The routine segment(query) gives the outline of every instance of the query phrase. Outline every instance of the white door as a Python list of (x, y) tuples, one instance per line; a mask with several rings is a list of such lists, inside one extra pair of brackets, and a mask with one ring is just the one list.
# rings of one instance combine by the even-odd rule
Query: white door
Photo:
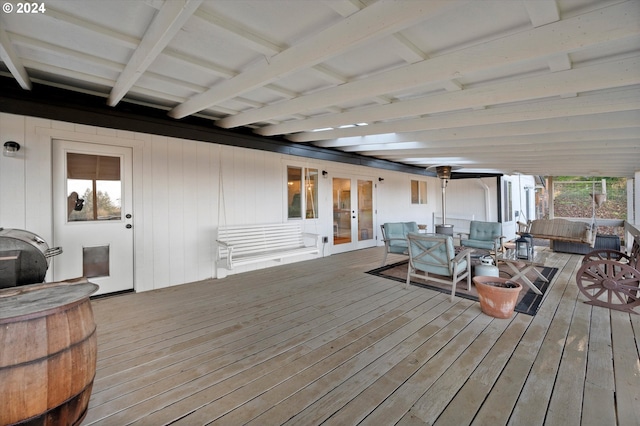
[(104, 294), (134, 289), (133, 270), (132, 164), (132, 149), (127, 147), (114, 146), (54, 140), (53, 147), (53, 172), (54, 246), (60, 246), (64, 252), (56, 257), (53, 274), (55, 281), (84, 276), (100, 287), (96, 294)]
[(376, 246), (374, 206), (374, 188), (373, 179), (340, 177), (334, 177), (333, 182), (333, 207), (334, 221), (332, 242), (333, 246), (332, 253), (338, 253)]

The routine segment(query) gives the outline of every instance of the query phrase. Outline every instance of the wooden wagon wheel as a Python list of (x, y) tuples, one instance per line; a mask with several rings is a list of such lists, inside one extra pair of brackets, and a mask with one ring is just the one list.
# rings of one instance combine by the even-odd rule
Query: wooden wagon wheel
[(587, 262), (602, 260), (612, 260), (620, 262), (625, 258), (624, 262), (628, 262), (632, 259), (630, 256), (624, 253), (617, 250), (607, 249), (600, 249), (591, 251), (585, 255), (582, 261), (583, 264)]
[(640, 271), (625, 264), (610, 260), (595, 260), (583, 264), (576, 276), (576, 282), (581, 292), (589, 299), (586, 303), (618, 310), (637, 313), (632, 310), (640, 304)]

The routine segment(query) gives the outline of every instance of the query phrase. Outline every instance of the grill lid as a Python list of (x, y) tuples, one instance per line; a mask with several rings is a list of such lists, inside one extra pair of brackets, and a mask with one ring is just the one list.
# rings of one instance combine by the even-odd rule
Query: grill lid
[(25, 230), (0, 228), (0, 288), (43, 282), (50, 263), (50, 258), (62, 253), (62, 249), (58, 247), (50, 249), (45, 240), (33, 233)]

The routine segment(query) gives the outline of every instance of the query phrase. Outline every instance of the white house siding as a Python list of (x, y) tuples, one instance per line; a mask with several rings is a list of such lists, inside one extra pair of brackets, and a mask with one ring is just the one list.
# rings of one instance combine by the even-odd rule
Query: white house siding
[[(135, 290), (144, 291), (215, 277), (215, 233), (220, 224), (244, 224), (286, 221), (286, 166), (291, 165), (316, 168), (330, 172), (327, 179), (320, 178), (319, 196), (320, 220), (305, 220), (306, 231), (328, 236), (332, 234), (331, 184), (333, 176), (359, 176), (385, 179), (376, 191), (377, 224), (387, 221), (413, 220), (425, 223), (437, 207), (437, 179), (366, 167), (308, 159), (274, 153), (227, 146), (16, 115), (0, 113), (0, 141), (15, 140), (23, 147), (16, 158), (0, 157), (0, 227), (27, 229), (41, 236), (51, 245), (55, 246), (52, 222), (52, 139), (58, 139), (133, 147), (133, 158)], [(427, 179), (429, 204), (420, 206), (410, 204), (410, 178)], [(271, 262), (247, 267), (234, 272), (279, 264)], [(55, 258), (46, 279), (51, 280)], [(328, 256), (331, 252), (329, 244), (322, 253)], [(305, 258), (291, 258), (284, 262), (295, 262)]]
[[(497, 183), (497, 178), (491, 177), (492, 178), (461, 179), (453, 180), (448, 183), (446, 192), (447, 202), (447, 216), (453, 218), (458, 218), (467, 220), (498, 221), (498, 214), (496, 208)], [(438, 192), (439, 203), (441, 204), (441, 189), (438, 185), (439, 194)]]

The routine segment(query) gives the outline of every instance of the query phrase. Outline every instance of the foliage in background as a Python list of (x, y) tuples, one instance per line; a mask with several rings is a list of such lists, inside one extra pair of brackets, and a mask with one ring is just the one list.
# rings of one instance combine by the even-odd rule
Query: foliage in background
[[(595, 213), (595, 219), (614, 219), (627, 220), (627, 182), (626, 178), (617, 178), (608, 177), (602, 178), (565, 176), (563, 177), (554, 177), (554, 217), (591, 219)], [(606, 180), (606, 201), (599, 207), (593, 204), (591, 193), (602, 193), (602, 180)], [(619, 230), (608, 227), (600, 227), (597, 232), (607, 234), (619, 234)]]

